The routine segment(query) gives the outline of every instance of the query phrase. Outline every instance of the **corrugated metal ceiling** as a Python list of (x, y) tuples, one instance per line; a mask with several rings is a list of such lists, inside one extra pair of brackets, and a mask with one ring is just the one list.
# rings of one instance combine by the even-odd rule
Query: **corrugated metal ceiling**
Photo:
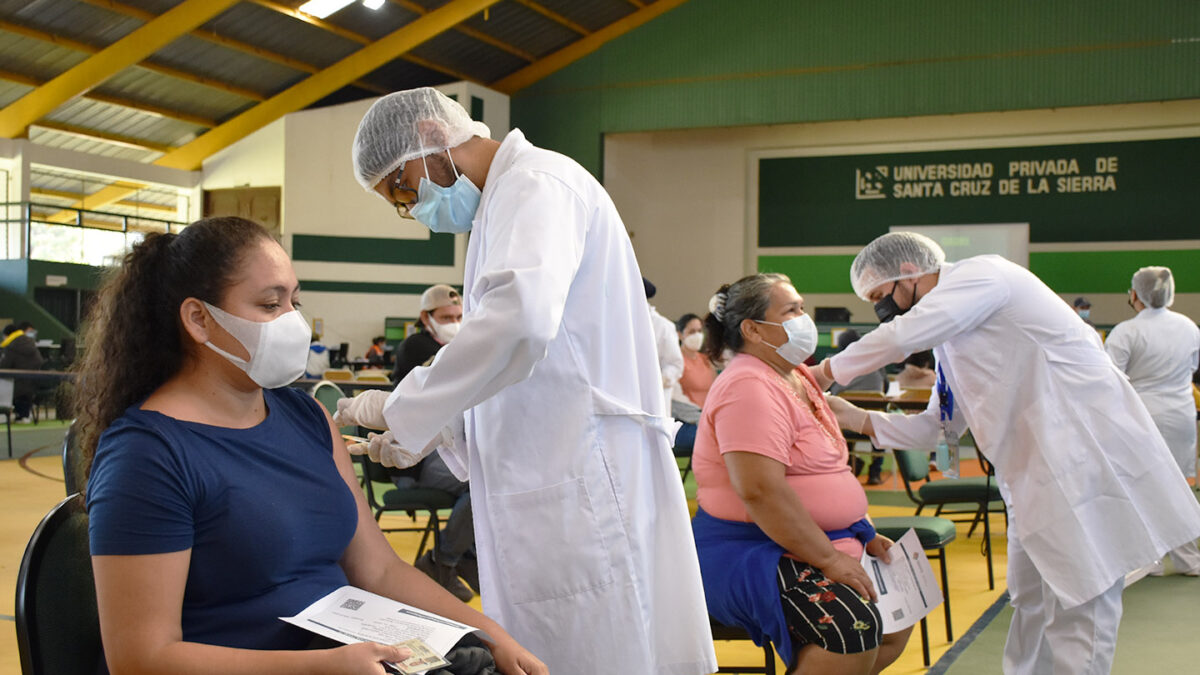
[[(28, 136), (34, 143), (148, 163), (208, 130), (351, 55), (364, 47), (446, 4), (446, 0), (388, 0), (379, 12), (355, 2), (322, 21), (300, 18), (295, 10), (303, 0), (243, 0), (163, 47), (139, 64), (131, 65), (62, 104), (29, 127)], [(487, 86), (653, 3), (636, 0), (502, 0), (391, 61), (321, 100), (348, 100), (415, 86), (442, 84), (462, 77)], [(0, 109), (178, 5), (184, 0), (0, 0)], [(51, 180), (44, 171), (37, 180)]]

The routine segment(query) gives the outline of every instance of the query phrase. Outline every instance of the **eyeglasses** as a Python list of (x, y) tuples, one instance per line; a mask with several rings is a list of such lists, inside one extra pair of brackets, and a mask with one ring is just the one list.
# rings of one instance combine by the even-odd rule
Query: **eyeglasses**
[[(399, 216), (406, 219), (415, 219), (410, 211), (410, 207), (417, 202), (417, 191), (401, 184), (401, 176), (398, 174), (391, 184), (390, 190), (393, 203)], [(407, 199), (403, 198), (407, 195)]]

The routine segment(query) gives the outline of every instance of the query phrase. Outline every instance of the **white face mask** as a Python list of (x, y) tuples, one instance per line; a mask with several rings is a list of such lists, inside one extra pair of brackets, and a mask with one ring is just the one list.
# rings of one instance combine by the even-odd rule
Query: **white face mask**
[(762, 321), (755, 322), (771, 325), (778, 325), (784, 328), (788, 336), (788, 342), (777, 347), (764, 341), (769, 346), (774, 347), (779, 355), (793, 365), (800, 365), (814, 353), (817, 345), (818, 335), (816, 327), (810, 315), (804, 314), (781, 323)]
[(683, 346), (692, 351), (699, 351), (703, 344), (703, 338), (704, 336), (702, 332), (698, 332), (687, 335), (682, 341)]
[(431, 325), (431, 330), (435, 338), (443, 344), (450, 342), (458, 333), (462, 322), (456, 322), (440, 323), (430, 315), (429, 321)]
[(297, 309), (266, 322), (257, 322), (233, 315), (205, 302), (206, 307), (216, 322), (246, 349), (250, 359), (244, 359), (221, 349), (209, 341), (206, 345), (246, 372), (253, 381), (263, 388), (272, 389), (287, 385), (304, 375), (312, 332), (307, 322)]

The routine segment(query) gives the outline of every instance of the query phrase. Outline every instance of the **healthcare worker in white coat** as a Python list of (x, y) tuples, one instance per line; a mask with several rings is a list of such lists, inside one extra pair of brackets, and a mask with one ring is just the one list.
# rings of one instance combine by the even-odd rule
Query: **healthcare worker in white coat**
[[(1174, 301), (1174, 280), (1170, 269), (1165, 267), (1144, 267), (1133, 274), (1129, 302), (1138, 315), (1113, 327), (1105, 343), (1105, 348), (1117, 367), (1127, 374), (1131, 384), (1142, 400), (1185, 476), (1195, 477), (1197, 445), (1196, 409), (1191, 387), (1193, 374), (1200, 366), (1200, 327), (1188, 317), (1168, 309)], [(1192, 576), (1200, 576), (1200, 552), (1194, 540), (1168, 553), (1176, 572)], [(1152, 575), (1163, 574), (1164, 566), (1160, 562), (1150, 571)]]
[[(354, 144), (354, 167), (358, 181), (436, 232), (470, 232), (464, 279), (464, 319), (456, 339), (441, 349), (433, 363), (406, 375), (382, 406), (388, 432), (376, 438), (374, 454), (391, 463), (406, 463), (443, 436), (441, 451), (451, 468), (469, 469), (484, 610), (542, 660), (554, 675), (597, 673), (695, 675), (714, 672), (716, 663), (686, 501), (670, 449), (673, 427), (664, 410), (661, 378), (640, 272), (627, 233), (608, 194), (586, 170), (564, 155), (536, 148), (516, 129), (498, 143), (456, 103), (434, 89), (426, 88), (385, 95), (370, 108), (360, 124)], [(378, 417), (369, 400), (346, 409), (340, 419)]]
[(824, 379), (845, 383), (915, 352), (933, 348), (940, 380), (925, 411), (915, 415), (869, 413), (832, 396), (842, 427), (866, 432), (880, 448), (932, 449), (942, 428), (955, 441), (969, 426), (981, 450), (992, 460), (1009, 513), (1008, 582), (1014, 613), (1002, 662), (1005, 674), (1097, 675), (1110, 672), (1121, 611), (1124, 574), (1148, 565), (1168, 551), (1200, 536), (1200, 509), (1148, 412), (1126, 379), (1104, 352), (1096, 332), (1032, 273), (996, 255), (984, 255), (949, 264), (935, 242), (915, 233), (887, 233), (862, 249), (851, 267), (854, 292), (872, 303), (883, 323), (850, 347), (818, 365)]
[[(684, 362), (675, 323), (660, 314), (652, 303), (648, 305), (664, 390), (664, 410), (670, 413), (672, 394), (678, 384), (684, 369)], [(656, 295), (656, 286), (644, 277), (642, 277), (647, 303)]]

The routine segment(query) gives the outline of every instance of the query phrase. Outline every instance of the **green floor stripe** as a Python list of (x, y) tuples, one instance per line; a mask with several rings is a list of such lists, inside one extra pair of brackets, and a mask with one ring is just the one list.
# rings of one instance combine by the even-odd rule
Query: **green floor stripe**
[(960, 637), (949, 650), (938, 659), (927, 672), (927, 675), (943, 675), (948, 669), (976, 639), (995, 619), (1005, 608), (1009, 601), (1009, 595), (1006, 590), (972, 625), (965, 634)]

